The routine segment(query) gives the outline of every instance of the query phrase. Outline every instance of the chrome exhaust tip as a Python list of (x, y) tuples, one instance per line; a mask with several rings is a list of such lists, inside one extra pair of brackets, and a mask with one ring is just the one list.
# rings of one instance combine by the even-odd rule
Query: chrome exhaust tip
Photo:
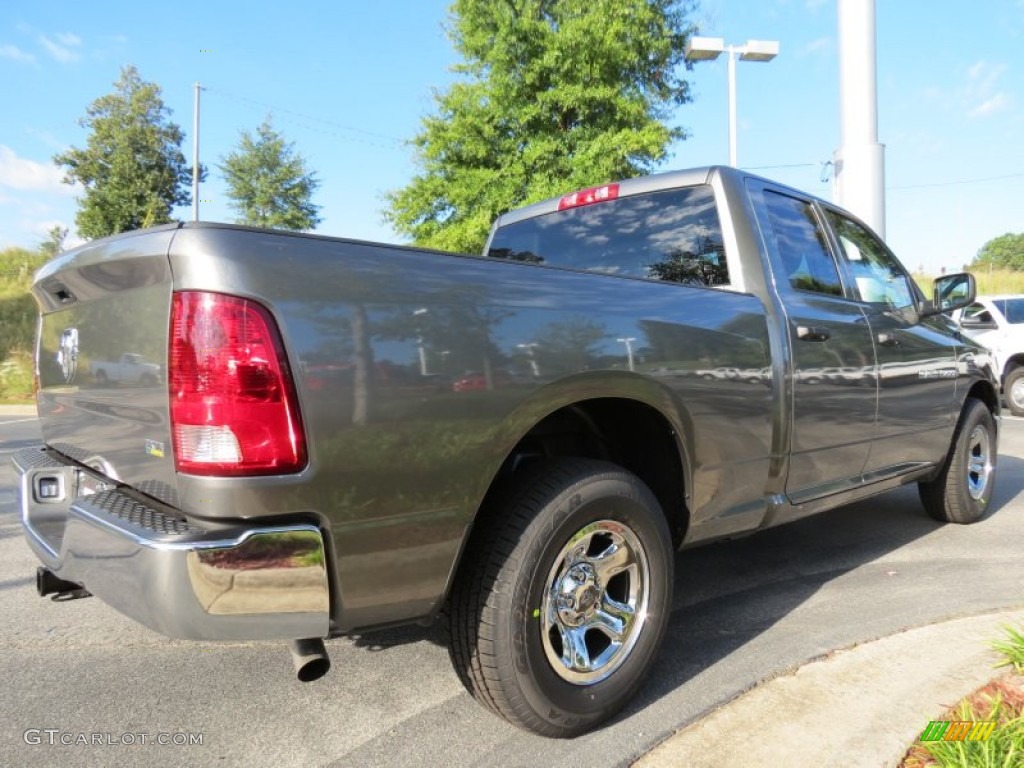
[(322, 677), (329, 671), (331, 664), (323, 640), (319, 638), (310, 638), (293, 640), (288, 644), (291, 651), (297, 679), (302, 682), (312, 682)]

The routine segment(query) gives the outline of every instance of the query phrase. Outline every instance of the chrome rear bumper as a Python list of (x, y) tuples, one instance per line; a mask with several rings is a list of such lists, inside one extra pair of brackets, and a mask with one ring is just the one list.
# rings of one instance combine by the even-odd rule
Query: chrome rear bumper
[(100, 475), (41, 445), (20, 451), (12, 458), (20, 476), (21, 521), (29, 544), (44, 566), (65, 581), (78, 583), (118, 611), (156, 631), (175, 638), (215, 640), (316, 638), (329, 635), (329, 593), (325, 547), (320, 529), (308, 524), (214, 530), (196, 527), (151, 498), (112, 484)]

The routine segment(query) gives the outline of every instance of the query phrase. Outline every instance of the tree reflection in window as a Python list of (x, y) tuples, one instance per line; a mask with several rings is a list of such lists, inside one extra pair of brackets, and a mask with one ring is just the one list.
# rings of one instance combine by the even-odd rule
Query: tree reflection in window
[(488, 252), (488, 257), (580, 270), (705, 286), (728, 285), (729, 279), (720, 224), (713, 192), (707, 184), (634, 195), (627, 195), (611, 201), (560, 211), (511, 223), (498, 229)]
[(810, 203), (782, 194), (766, 190), (764, 198), (775, 243), (775, 250), (785, 277), (792, 287), (801, 290), (841, 296), (843, 291), (836, 264), (827, 245), (824, 233), (819, 224)]
[(492, 247), (487, 255), (493, 258), (498, 258), (527, 263), (540, 264), (544, 262), (544, 258), (529, 251), (519, 251), (509, 248), (494, 248)]
[(678, 249), (671, 252), (661, 261), (648, 265), (650, 276), (659, 280), (699, 286), (711, 286), (728, 284), (728, 274), (722, 245), (705, 238), (702, 250), (696, 253)]

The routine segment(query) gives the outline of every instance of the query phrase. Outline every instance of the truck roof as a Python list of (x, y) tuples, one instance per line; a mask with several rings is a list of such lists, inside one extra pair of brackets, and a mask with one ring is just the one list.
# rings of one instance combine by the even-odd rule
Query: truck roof
[[(786, 186), (731, 166), (719, 165), (712, 165), (687, 169), (675, 170), (652, 175), (617, 181), (609, 180), (608, 184), (617, 184), (617, 196), (622, 197), (682, 187), (709, 183), (713, 177), (726, 175), (741, 178), (763, 179), (778, 187)], [(566, 190), (566, 193), (503, 214), (496, 219), (491, 230), (492, 234), (497, 228), (527, 219), (557, 211), (566, 194), (574, 190)], [(808, 195), (807, 191), (798, 193), (802, 195)], [(821, 201), (829, 205), (835, 204)]]
[[(607, 183), (617, 183), (619, 188), (618, 193), (620, 197), (680, 187), (707, 183), (713, 172), (722, 168), (718, 165), (698, 168), (678, 170), (615, 182), (612, 180)], [(556, 211), (565, 193), (512, 211), (499, 216), (495, 221), (492, 229)], [(567, 189), (566, 194), (574, 190)]]

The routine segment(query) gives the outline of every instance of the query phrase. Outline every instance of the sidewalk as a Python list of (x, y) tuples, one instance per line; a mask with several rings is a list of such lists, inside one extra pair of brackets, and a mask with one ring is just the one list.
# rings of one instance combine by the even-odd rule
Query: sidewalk
[(1000, 656), (988, 648), (991, 641), (1000, 638), (1002, 625), (1024, 622), (1024, 609), (953, 620), (906, 631), (832, 654), (760, 685), (672, 736), (634, 764), (635, 768), (682, 766), (689, 768), (751, 768), (759, 766), (873, 768), (896, 766), (930, 721), (940, 717), (947, 708), (1004, 671), (993, 669)]
[(0, 416), (14, 416), (33, 417), (37, 415), (36, 405), (33, 403), (21, 405), (0, 404)]

